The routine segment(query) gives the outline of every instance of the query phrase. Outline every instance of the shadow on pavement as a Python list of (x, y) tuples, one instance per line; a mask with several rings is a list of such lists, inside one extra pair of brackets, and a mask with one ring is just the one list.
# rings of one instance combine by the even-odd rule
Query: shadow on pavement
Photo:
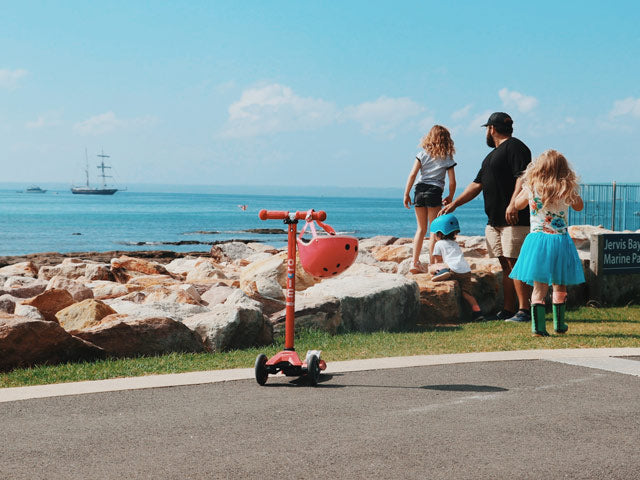
[[(505, 388), (487, 385), (457, 384), (447, 384), (437, 385), (415, 386), (390, 385), (370, 384), (342, 384), (336, 383), (326, 384), (330, 381), (337, 377), (343, 376), (345, 374), (322, 374), (319, 379), (319, 382), (316, 388), (338, 388), (353, 387), (372, 388), (395, 389), (414, 389), (462, 392), (504, 392), (509, 390)], [(286, 383), (267, 383), (264, 387), (290, 387), (307, 386), (309, 381), (304, 377), (298, 377)]]
[(505, 388), (486, 385), (455, 384), (445, 384), (441, 385), (432, 385), (420, 387), (420, 388), (424, 389), (444, 391), (469, 392), (503, 392), (509, 390)]

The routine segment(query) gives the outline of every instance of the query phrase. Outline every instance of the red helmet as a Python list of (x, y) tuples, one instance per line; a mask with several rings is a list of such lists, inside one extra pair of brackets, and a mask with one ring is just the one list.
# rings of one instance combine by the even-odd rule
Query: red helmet
[[(314, 221), (308, 218), (306, 223), (297, 239), (297, 246), (301, 265), (306, 272), (317, 277), (333, 277), (344, 271), (354, 263), (358, 252), (358, 239), (352, 236), (336, 235), (333, 228), (319, 221), (316, 222), (330, 235), (326, 236), (318, 236), (315, 228)], [(302, 237), (308, 225), (311, 229), (312, 237), (308, 242)]]

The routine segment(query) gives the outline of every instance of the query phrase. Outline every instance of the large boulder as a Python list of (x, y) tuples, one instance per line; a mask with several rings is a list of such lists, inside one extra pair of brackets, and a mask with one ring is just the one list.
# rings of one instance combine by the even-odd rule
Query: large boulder
[(80, 282), (60, 275), (56, 275), (49, 280), (46, 288), (47, 290), (56, 289), (60, 289), (68, 291), (73, 297), (74, 301), (79, 302), (88, 299), (93, 298), (93, 291)]
[(394, 245), (377, 246), (370, 249), (372, 254), (378, 262), (390, 262), (399, 263), (406, 259), (411, 258), (412, 256), (413, 249), (411, 245)]
[(226, 279), (227, 276), (220, 266), (209, 259), (203, 258), (199, 258), (194, 264), (192, 268), (187, 272), (186, 281), (192, 283), (213, 283), (217, 282), (221, 279)]
[(24, 298), (29, 298), (40, 294), (45, 291), (48, 282), (32, 277), (19, 277), (13, 276), (6, 279), (3, 286), (2, 291), (15, 297)]
[[(312, 329), (320, 330), (335, 334), (342, 321), (340, 306), (340, 302), (337, 298), (333, 297), (306, 295), (303, 293), (296, 298), (295, 307), (295, 330)], [(274, 334), (283, 334), (286, 329), (286, 310), (280, 310), (269, 317), (273, 326)]]
[(398, 240), (398, 237), (390, 236), (383, 236), (381, 235), (363, 239), (359, 241), (359, 250), (369, 250), (374, 247), (394, 244), (393, 243)]
[[(420, 290), (420, 301), (421, 305), (420, 318), (420, 324), (456, 324), (471, 319), (471, 308), (462, 296), (462, 292), (456, 280), (432, 282), (430, 274), (418, 274), (413, 277), (417, 283)], [(501, 274), (495, 274), (489, 271), (474, 271), (471, 278), (472, 294), (479, 304), (482, 311), (486, 313), (495, 311), (501, 308), (503, 299), (502, 294)]]
[(86, 276), (85, 275), (87, 265), (85, 261), (77, 258), (65, 258), (59, 265), (51, 266), (42, 266), (38, 273), (38, 278), (48, 281), (55, 276), (61, 276), (70, 279), (75, 279)]
[(18, 303), (15, 306), (14, 315), (24, 317), (29, 319), (45, 321), (45, 319), (41, 312), (35, 307)]
[[(285, 299), (284, 289), (287, 283), (287, 252), (282, 252), (268, 258), (254, 262), (242, 269), (240, 276), (240, 287), (247, 295), (252, 296), (256, 295), (281, 301)], [(320, 280), (314, 277), (303, 270), (299, 261), (296, 261), (295, 278), (295, 289), (299, 291), (305, 289), (314, 284)]]
[(36, 277), (38, 274), (38, 270), (34, 263), (30, 261), (27, 261), (5, 266), (0, 268), (0, 277), (20, 276), (23, 277)]
[(212, 286), (208, 289), (201, 295), (201, 299), (202, 303), (211, 307), (215, 305), (224, 303), (226, 300), (236, 289), (235, 289), (224, 284), (218, 284)]
[(242, 271), (240, 277), (240, 287), (247, 295), (251, 296), (255, 294), (269, 298), (283, 301), (285, 296), (278, 278), (285, 274), (286, 268), (281, 256), (271, 256), (269, 258), (255, 262), (245, 267)]
[(123, 255), (118, 258), (111, 259), (111, 270), (116, 280), (122, 283), (127, 283), (131, 278), (142, 275), (170, 275), (166, 268), (160, 263)]
[(169, 302), (186, 304), (199, 305), (201, 302), (200, 296), (196, 290), (192, 285), (184, 284), (180, 285), (176, 285), (171, 287), (159, 286), (147, 290), (147, 294), (142, 302), (148, 304), (162, 302)]
[(92, 327), (100, 323), (101, 320), (108, 315), (114, 314), (117, 312), (101, 301), (93, 299), (88, 299), (71, 305), (60, 311), (56, 314), (59, 324), (67, 331), (72, 332)]
[(486, 244), (485, 237), (481, 236), (458, 236), (457, 240), (460, 246), (464, 253), (465, 258), (472, 257), (478, 258), (483, 257), (487, 257), (488, 253)]
[(84, 276), (85, 280), (90, 281), (102, 280), (107, 281), (114, 281), (115, 277), (111, 271), (111, 268), (109, 264), (87, 262)]
[(132, 318), (159, 317), (167, 317), (177, 321), (182, 321), (186, 318), (196, 314), (206, 312), (208, 309), (204, 306), (185, 303), (165, 302), (154, 302), (141, 304), (117, 298), (104, 300), (106, 304), (112, 307), (118, 314), (125, 314)]
[(187, 256), (189, 257), (178, 258), (174, 259), (169, 263), (164, 266), (171, 274), (177, 275), (186, 276), (188, 272), (194, 268), (196, 263), (202, 259), (202, 257), (195, 257)]
[(39, 310), (47, 321), (57, 322), (56, 313), (61, 310), (73, 304), (74, 300), (72, 296), (68, 291), (60, 289), (45, 290), (47, 291), (30, 299), (24, 300), (22, 304), (32, 306)]
[(273, 330), (271, 324), (263, 314), (259, 303), (249, 298), (241, 290), (237, 290), (227, 298), (226, 303), (216, 305), (207, 312), (192, 316), (184, 320), (185, 325), (198, 333), (208, 348), (213, 351), (220, 351), (270, 344), (273, 340)]
[(420, 324), (443, 324), (460, 323), (462, 315), (461, 294), (458, 284), (454, 281), (438, 282), (431, 281), (431, 275), (427, 274), (419, 274), (414, 276), (420, 291)]
[(420, 308), (418, 285), (412, 280), (400, 275), (372, 272), (361, 274), (356, 270), (349, 269), (341, 276), (328, 279), (311, 287), (304, 292), (304, 297), (336, 297), (340, 302), (340, 311), (342, 319), (341, 328), (347, 331), (355, 331), (370, 332), (380, 330), (400, 330), (413, 327), (418, 319)]
[(155, 275), (143, 275), (134, 277), (130, 279), (127, 283), (129, 285), (136, 285), (145, 288), (159, 285), (164, 286), (178, 285), (180, 282), (174, 276), (168, 275), (163, 275), (157, 274)]
[(117, 298), (128, 294), (134, 291), (142, 290), (141, 286), (133, 284), (122, 284), (117, 282), (100, 280), (102, 281), (95, 281), (88, 284), (88, 285), (92, 290), (94, 298), (102, 300)]
[(53, 364), (72, 361), (90, 361), (105, 357), (105, 351), (81, 339), (72, 336), (55, 322), (31, 319), (18, 316), (5, 314), (0, 316), (0, 366), (0, 370), (5, 371), (16, 368), (33, 366), (39, 364)]
[[(420, 290), (420, 301), (421, 305), (420, 324), (457, 324), (471, 319), (471, 309), (462, 296), (462, 292), (457, 281), (453, 280), (433, 282), (430, 274), (419, 274), (414, 276)], [(502, 304), (502, 293), (501, 276), (485, 271), (480, 271), (472, 274), (471, 282), (472, 288), (472, 294), (479, 304), (483, 312), (487, 313), (498, 310)]]
[(243, 259), (248, 257), (256, 252), (256, 250), (250, 246), (242, 242), (227, 242), (217, 245), (217, 246), (223, 253), (226, 257), (232, 261)]
[(0, 312), (8, 313), (9, 314), (13, 314), (15, 310), (16, 304), (22, 300), (9, 294), (2, 294), (0, 297)]
[[(486, 313), (491, 312), (495, 312), (501, 309), (503, 305), (502, 276), (502, 272), (497, 274), (485, 271), (475, 271), (472, 276), (472, 294), (478, 303), (482, 311)], [(469, 315), (472, 312), (465, 301), (464, 306)]]
[(264, 253), (275, 254), (280, 251), (272, 245), (266, 244), (259, 242), (250, 242), (246, 244), (256, 253)]
[(125, 318), (116, 318), (110, 321), (106, 320), (93, 327), (77, 332), (77, 336), (102, 348), (110, 355), (118, 357), (129, 357), (145, 355), (160, 355), (175, 352), (191, 352), (195, 353), (205, 351), (205, 348), (199, 336), (194, 332), (181, 323), (166, 317), (148, 317), (135, 319)]

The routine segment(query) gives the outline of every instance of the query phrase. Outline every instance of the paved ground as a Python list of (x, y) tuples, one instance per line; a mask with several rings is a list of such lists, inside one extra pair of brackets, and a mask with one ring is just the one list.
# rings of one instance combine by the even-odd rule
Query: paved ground
[[(332, 363), (317, 388), (306, 387), (298, 379), (271, 377), (264, 388), (251, 379), (156, 388), (138, 378), (143, 389), (135, 389), (134, 383), (108, 383), (117, 391), (100, 391), (105, 382), (84, 382), (84, 390), (100, 392), (77, 395), (51, 390), (55, 396), (44, 397), (42, 388), (0, 390), (0, 412), (4, 441), (0, 447), (0, 478), (128, 479), (133, 478), (347, 478), (352, 479), (393, 478), (519, 478), (637, 479), (640, 468), (640, 349), (516, 352), (406, 358)], [(196, 376), (160, 376), (155, 385), (167, 383), (168, 377), (181, 378), (183, 383), (198, 383)], [(238, 378), (251, 373), (248, 369), (216, 374)]]

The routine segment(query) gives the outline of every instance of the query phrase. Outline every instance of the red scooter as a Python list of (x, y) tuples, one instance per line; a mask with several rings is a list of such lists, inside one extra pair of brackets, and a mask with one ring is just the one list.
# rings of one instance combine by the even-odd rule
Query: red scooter
[[(344, 271), (356, 260), (358, 248), (358, 241), (355, 237), (336, 235), (334, 229), (323, 223), (327, 214), (323, 211), (294, 212), (261, 210), (258, 217), (262, 220), (279, 219), (288, 225), (288, 248), (287, 263), (285, 335), (284, 349), (269, 359), (264, 353), (257, 356), (255, 363), (255, 376), (257, 383), (264, 386), (270, 374), (282, 373), (287, 376), (306, 376), (310, 385), (317, 386), (321, 371), (326, 370), (326, 363), (320, 357), (320, 351), (314, 350), (308, 351), (303, 363), (294, 348), (295, 314), (295, 290), (296, 246), (298, 247), (302, 267), (309, 273), (317, 277), (332, 277)], [(322, 227), (330, 236), (321, 237), (317, 235), (313, 221)], [(300, 237), (296, 238), (298, 221), (303, 219), (307, 221), (301, 232)], [(313, 236), (308, 242), (301, 238), (309, 225)]]

